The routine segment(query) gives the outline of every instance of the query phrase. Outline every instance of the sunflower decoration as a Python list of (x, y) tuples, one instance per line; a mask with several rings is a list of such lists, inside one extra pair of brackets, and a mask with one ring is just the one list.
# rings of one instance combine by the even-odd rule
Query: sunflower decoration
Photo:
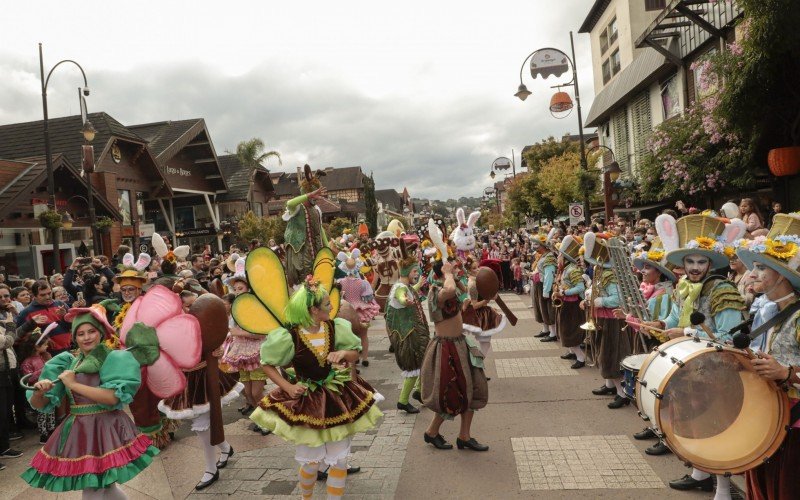
[(646, 253), (646, 258), (649, 260), (656, 262), (661, 262), (665, 255), (665, 252), (661, 249), (653, 249), (655, 250), (651, 250)]
[(694, 239), (687, 244), (687, 248), (698, 248), (706, 250), (714, 251), (717, 241), (713, 238), (709, 237), (699, 236)]
[[(243, 329), (253, 334), (266, 335), (273, 330), (286, 325), (285, 311), (289, 301), (289, 290), (287, 284), (285, 271), (278, 256), (269, 248), (260, 247), (248, 254), (245, 266), (246, 275), (252, 290), (237, 296), (232, 306), (231, 313), (237, 324)], [(340, 293), (339, 288), (334, 288), (334, 270), (336, 258), (332, 250), (323, 247), (317, 254), (313, 266), (313, 275), (308, 276), (301, 286), (315, 289), (320, 286), (328, 291), (332, 307), (330, 317), (335, 317), (339, 311)]]
[(766, 248), (764, 253), (783, 261), (788, 261), (797, 254), (799, 248), (797, 242), (788, 240), (780, 240), (767, 239), (764, 244)]
[(733, 257), (736, 253), (736, 249), (732, 246), (724, 246), (723, 251), (723, 252), (729, 259)]

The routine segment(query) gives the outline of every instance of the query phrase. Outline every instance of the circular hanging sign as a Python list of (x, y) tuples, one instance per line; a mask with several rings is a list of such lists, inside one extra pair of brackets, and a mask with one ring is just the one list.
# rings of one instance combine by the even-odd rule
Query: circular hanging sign
[(540, 75), (545, 79), (550, 76), (560, 77), (569, 70), (569, 59), (564, 53), (556, 49), (543, 49), (534, 53), (530, 61), (530, 66), (531, 76), (535, 78)]

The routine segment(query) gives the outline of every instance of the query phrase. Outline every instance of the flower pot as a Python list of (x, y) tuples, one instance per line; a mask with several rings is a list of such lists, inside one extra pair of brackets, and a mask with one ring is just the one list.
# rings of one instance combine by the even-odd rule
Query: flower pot
[(793, 175), (800, 173), (800, 146), (787, 147), (771, 149), (768, 154), (768, 164), (772, 174), (779, 177)]

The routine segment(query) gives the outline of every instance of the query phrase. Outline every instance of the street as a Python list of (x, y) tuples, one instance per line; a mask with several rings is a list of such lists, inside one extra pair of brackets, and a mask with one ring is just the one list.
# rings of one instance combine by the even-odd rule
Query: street
[[(605, 405), (612, 398), (593, 396), (589, 390), (602, 384), (598, 371), (592, 368), (569, 370), (570, 362), (557, 358), (563, 351), (557, 343), (542, 343), (532, 337), (540, 329), (533, 319), (527, 295), (504, 294), (503, 298), (519, 318), (519, 323), (495, 336), (486, 374), (491, 377), (489, 405), (475, 415), (472, 435), (491, 448), (485, 454), (466, 450), (441, 451), (423, 443), (423, 435), (432, 415), (426, 408), (419, 415), (408, 415), (394, 408), (402, 381), (389, 348), (382, 318), (376, 318), (370, 329), (370, 367), (361, 369), (362, 375), (387, 398), (380, 405), (386, 415), (379, 428), (355, 437), (350, 464), (361, 466), (363, 471), (348, 477), (346, 497), (370, 499), (443, 498), (542, 498), (689, 499), (712, 498), (714, 494), (677, 492), (668, 488), (667, 481), (681, 477), (688, 470), (672, 455), (649, 457), (643, 452), (653, 441), (635, 441), (630, 435), (644, 427), (633, 405), (610, 411)], [(236, 413), (236, 403), (224, 409), (226, 436), (236, 451), (218, 482), (200, 494), (192, 489), (203, 472), (202, 449), (187, 424), (181, 427), (176, 439), (143, 473), (122, 486), (131, 499), (210, 498), (298, 498), (293, 446), (272, 435), (264, 437), (249, 430), (249, 421)], [(18, 478), (39, 446), (31, 433), (17, 446), (25, 451), (23, 458), (4, 461), (8, 468), (0, 473), (0, 498), (30, 499), (57, 496), (30, 488)], [(458, 432), (458, 421), (443, 424), (442, 435), (454, 445)], [(324, 497), (324, 483), (319, 481), (315, 497)], [(57, 498), (81, 498), (78, 491)]]

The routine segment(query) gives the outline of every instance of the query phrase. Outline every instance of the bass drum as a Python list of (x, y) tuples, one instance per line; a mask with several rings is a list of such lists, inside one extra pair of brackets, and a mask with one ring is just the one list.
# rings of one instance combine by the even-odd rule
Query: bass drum
[(774, 383), (765, 380), (754, 372), (747, 353), (718, 343), (691, 337), (682, 337), (658, 346), (643, 363), (636, 381), (636, 397), (641, 416), (662, 436), (671, 450), (682, 460), (701, 470), (714, 474), (741, 473), (760, 465), (776, 451), (784, 439), (789, 418), (788, 395)]

